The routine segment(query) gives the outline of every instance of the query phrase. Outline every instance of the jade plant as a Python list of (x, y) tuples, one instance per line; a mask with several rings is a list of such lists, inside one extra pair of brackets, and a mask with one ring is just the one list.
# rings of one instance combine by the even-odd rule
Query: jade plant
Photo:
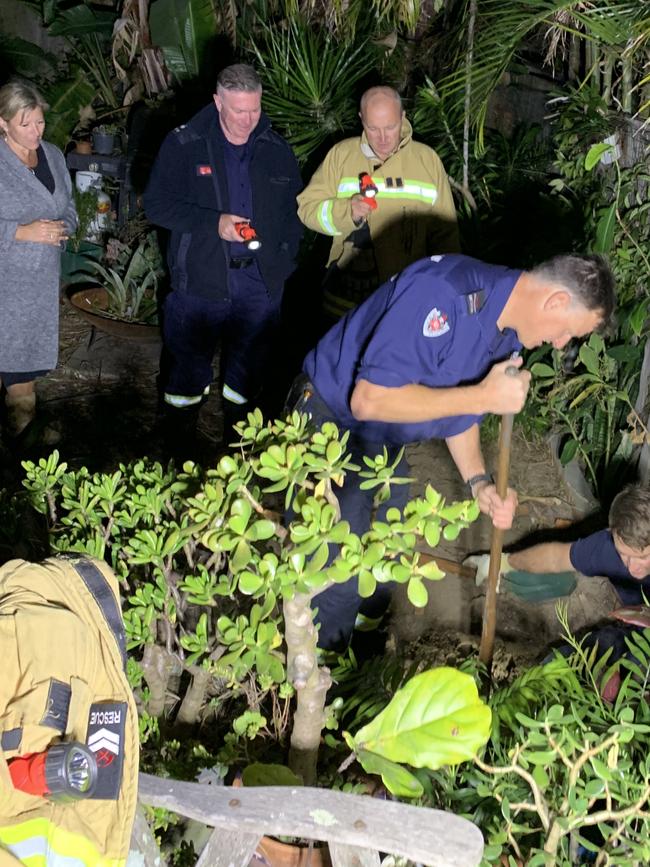
[[(143, 693), (143, 711), (152, 718), (173, 717), (177, 723), (192, 724), (222, 715), (232, 697), (248, 698), (248, 711), (236, 722), (240, 730), (256, 730), (267, 723), (261, 709), (267, 698), (283, 717), (295, 692), (288, 765), (307, 785), (316, 782), (318, 748), (326, 718), (326, 695), (332, 682), (329, 669), (320, 662), (311, 604), (325, 588), (358, 575), (361, 595), (369, 596), (379, 582), (405, 583), (410, 601), (419, 608), (427, 603), (427, 582), (444, 577), (435, 562), (423, 559), (415, 547), (425, 542), (434, 549), (441, 538), (453, 539), (479, 515), (475, 501), (448, 503), (429, 485), (422, 497), (412, 499), (403, 510), (389, 509), (385, 521), (374, 520), (368, 532), (359, 537), (341, 517), (335, 491), (353, 465), (346, 450), (347, 436), (330, 423), (314, 431), (305, 415), (265, 423), (258, 409), (237, 426), (238, 446), (207, 470), (187, 461), (180, 470), (144, 458), (105, 474), (69, 469), (56, 453), (36, 464), (26, 462), (25, 485), (32, 504), (48, 518), (51, 547), (57, 552), (78, 552), (107, 560), (122, 582), (129, 652), (139, 664), (147, 689)], [(437, 707), (416, 679), (406, 702), (424, 727), (440, 716), (447, 717), (450, 741), (455, 748), (466, 740), (468, 729), (479, 730), (478, 741), (471, 739), (468, 758), (486, 738), (485, 712), (478, 709), (475, 692), (448, 673)], [(399, 480), (385, 454), (367, 458), (361, 474), (380, 502)], [(359, 734), (350, 744), (362, 761), (380, 752), (376, 728)], [(417, 765), (417, 757), (386, 751), (386, 760)], [(464, 719), (464, 705), (474, 708)]]

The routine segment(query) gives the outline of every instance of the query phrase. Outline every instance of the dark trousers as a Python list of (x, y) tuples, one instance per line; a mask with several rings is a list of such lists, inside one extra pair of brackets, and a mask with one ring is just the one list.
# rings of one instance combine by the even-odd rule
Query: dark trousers
[[(374, 619), (382, 616), (389, 607), (392, 588), (390, 584), (378, 584), (372, 597), (362, 600), (358, 593), (358, 581), (355, 577), (342, 584), (335, 584), (316, 596), (312, 606), (318, 609), (314, 621), (319, 624), (319, 647), (330, 650), (342, 650), (349, 645), (358, 614)], [(360, 485), (361, 480), (356, 472), (347, 472), (342, 488), (334, 485), (333, 490), (339, 501), (342, 518), (348, 521), (352, 532), (361, 535), (369, 529), (373, 516), (373, 491), (361, 490)], [(315, 428), (320, 428), (327, 420), (338, 424), (337, 420), (304, 375), (300, 375), (294, 382), (287, 401), (287, 409), (308, 413)], [(347, 444), (347, 450), (352, 456), (352, 461), (364, 470), (363, 455), (374, 457), (382, 452), (385, 444), (350, 434)], [(392, 507), (403, 509), (409, 498), (409, 485), (395, 485), (392, 490), (390, 499), (377, 508), (375, 520), (384, 520), (388, 509)], [(406, 458), (402, 457), (397, 469), (397, 476), (408, 476), (409, 470)], [(387, 450), (391, 462), (396, 459), (400, 447), (388, 445)], [(330, 545), (330, 563), (336, 555), (336, 547)]]
[(249, 267), (230, 271), (230, 292), (228, 298), (215, 301), (175, 291), (169, 294), (165, 300), (163, 311), (163, 336), (169, 369), (164, 386), (166, 395), (194, 397), (202, 395), (212, 381), (212, 363), (217, 346), (221, 343), (221, 378), (223, 385), (246, 401), (255, 401), (263, 385), (279, 324), (281, 297), (271, 298), (255, 264)]

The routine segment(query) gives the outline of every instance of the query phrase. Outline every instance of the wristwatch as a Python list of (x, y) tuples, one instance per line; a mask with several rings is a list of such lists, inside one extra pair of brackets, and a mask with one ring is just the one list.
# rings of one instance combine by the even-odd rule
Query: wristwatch
[(470, 498), (474, 498), (473, 486), (484, 481), (491, 485), (494, 484), (494, 479), (492, 475), (488, 473), (482, 473), (473, 476), (466, 481), (465, 485)]

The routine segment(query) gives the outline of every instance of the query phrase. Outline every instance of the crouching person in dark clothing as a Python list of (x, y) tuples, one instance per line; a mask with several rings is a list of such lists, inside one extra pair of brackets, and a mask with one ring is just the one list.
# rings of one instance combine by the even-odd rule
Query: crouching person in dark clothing
[[(165, 403), (171, 410), (197, 412), (212, 383), (212, 360), (219, 344), (225, 432), (258, 401), (278, 328), (284, 283), (295, 268), (295, 259), (302, 232), (295, 199), (302, 186), (297, 162), (288, 143), (272, 129), (269, 119), (261, 110), (262, 83), (250, 66), (239, 64), (225, 68), (219, 75), (213, 102), (166, 137), (154, 165), (143, 200), (148, 219), (171, 232), (168, 256), (172, 290), (165, 300), (163, 311), (163, 338), (170, 368), (163, 384)], [(251, 250), (239, 234), (242, 222), (253, 227), (262, 245)]]

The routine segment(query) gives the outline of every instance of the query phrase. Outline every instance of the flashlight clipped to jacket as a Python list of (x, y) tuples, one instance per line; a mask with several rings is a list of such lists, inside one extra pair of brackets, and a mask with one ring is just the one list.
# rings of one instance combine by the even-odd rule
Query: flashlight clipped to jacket
[(247, 222), (242, 221), (234, 224), (235, 230), (240, 237), (243, 243), (246, 245), (247, 249), (252, 251), (257, 250), (261, 247), (261, 241), (257, 235), (256, 230)]
[(361, 172), (359, 175), (359, 191), (363, 198), (365, 203), (369, 205), (371, 209), (375, 210), (378, 206), (376, 199), (378, 188), (374, 182), (370, 174), (366, 172)]
[(95, 789), (97, 781), (97, 764), (94, 754), (83, 744), (77, 742), (58, 743), (39, 753), (33, 753), (11, 759), (7, 764), (14, 788), (27, 793), (62, 803), (70, 802), (90, 797)]

